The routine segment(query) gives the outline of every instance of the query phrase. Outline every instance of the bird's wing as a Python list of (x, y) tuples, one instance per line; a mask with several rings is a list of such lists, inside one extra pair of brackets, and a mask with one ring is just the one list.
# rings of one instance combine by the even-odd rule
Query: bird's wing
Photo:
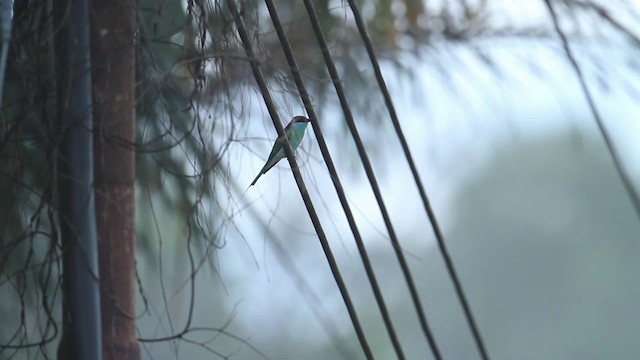
[(280, 160), (285, 157), (284, 146), (284, 141), (285, 143), (284, 137), (278, 137), (275, 142), (270, 154), (266, 163), (260, 173), (265, 173), (273, 167)]
[(273, 146), (267, 161), (256, 177), (253, 181), (250, 186), (255, 184), (262, 174), (264, 174), (276, 164), (280, 159), (277, 159), (278, 154), (277, 154), (279, 150), (283, 151), (281, 143), (278, 138), (275, 142)]
[[(266, 173), (282, 159), (286, 157), (286, 154), (284, 150), (285, 142), (286, 141), (284, 136), (279, 136), (275, 141), (267, 161), (254, 180), (251, 185), (255, 184), (262, 174)], [(301, 131), (296, 131), (296, 129), (293, 129), (290, 122), (285, 129), (285, 134), (287, 134), (289, 138), (289, 143), (292, 148), (294, 152), (299, 145), (304, 135), (304, 129)]]
[(267, 163), (269, 163), (281, 149), (283, 149), (284, 142), (284, 138), (283, 136), (279, 136), (275, 141), (271, 151), (268, 157)]

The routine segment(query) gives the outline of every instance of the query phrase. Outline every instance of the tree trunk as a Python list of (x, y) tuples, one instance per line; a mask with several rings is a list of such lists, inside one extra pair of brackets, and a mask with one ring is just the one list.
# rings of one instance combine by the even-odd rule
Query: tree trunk
[(140, 359), (140, 350), (135, 331), (135, 166), (133, 143), (135, 139), (135, 95), (134, 86), (135, 64), (135, 1), (129, 0), (112, 1), (106, 0), (92, 0), (91, 5), (91, 33), (93, 92), (94, 98), (94, 143), (96, 206), (99, 249), (99, 265), (101, 277), (101, 312), (104, 359)]

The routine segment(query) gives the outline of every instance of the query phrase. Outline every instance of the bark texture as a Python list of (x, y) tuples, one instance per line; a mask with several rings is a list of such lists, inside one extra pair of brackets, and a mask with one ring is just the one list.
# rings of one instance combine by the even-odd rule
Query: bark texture
[(134, 88), (135, 70), (135, 2), (131, 0), (92, 0), (91, 5), (91, 36), (94, 109), (93, 108), (96, 205), (99, 251), (99, 265), (101, 277), (101, 312), (104, 359), (140, 359), (140, 350), (135, 331), (135, 297), (136, 293), (135, 268), (135, 153), (132, 145), (135, 139), (135, 92)]

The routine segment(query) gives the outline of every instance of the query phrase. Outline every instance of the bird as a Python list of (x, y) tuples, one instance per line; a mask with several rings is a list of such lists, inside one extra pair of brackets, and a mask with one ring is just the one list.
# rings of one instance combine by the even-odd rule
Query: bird
[(287, 139), (293, 153), (300, 144), (304, 136), (306, 127), (311, 120), (303, 116), (295, 116), (284, 129), (284, 136), (279, 136), (275, 141), (273, 147), (265, 164), (251, 184), (250, 186), (255, 185), (259, 178), (273, 167), (277, 163), (282, 159), (286, 157), (284, 147), (286, 143), (285, 135)]

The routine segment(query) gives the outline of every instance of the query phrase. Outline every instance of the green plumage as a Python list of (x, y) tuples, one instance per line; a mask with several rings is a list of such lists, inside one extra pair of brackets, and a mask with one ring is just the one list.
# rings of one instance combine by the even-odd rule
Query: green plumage
[[(300, 116), (295, 116), (285, 128), (285, 134), (287, 137), (292, 151), (295, 151), (300, 144), (304, 136), (306, 127), (309, 121), (306, 117)], [(274, 144), (267, 161), (256, 177), (253, 181), (250, 186), (254, 185), (261, 176), (267, 172), (281, 160), (286, 157), (286, 154), (284, 148), (286, 141), (284, 137), (278, 137), (274, 143)]]

